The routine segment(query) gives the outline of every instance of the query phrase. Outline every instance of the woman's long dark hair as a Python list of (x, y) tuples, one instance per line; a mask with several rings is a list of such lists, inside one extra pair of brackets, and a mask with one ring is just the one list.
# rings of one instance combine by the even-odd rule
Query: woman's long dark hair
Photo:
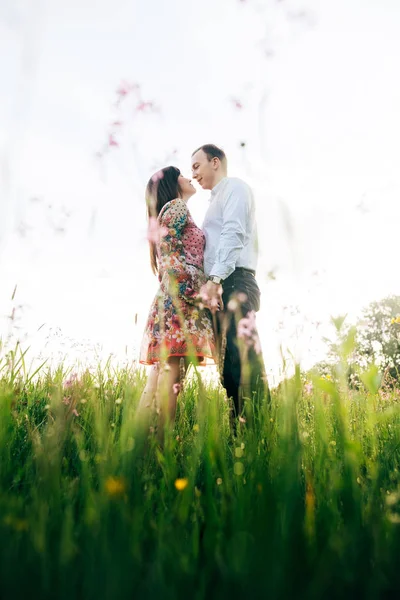
[[(179, 169), (172, 166), (164, 168), (153, 175), (148, 182), (145, 193), (148, 212), (148, 217), (157, 217), (164, 206), (168, 202), (181, 196), (181, 189), (178, 180), (181, 173)], [(154, 274), (158, 274), (158, 263), (156, 245), (153, 241), (149, 241), (150, 245), (150, 258), (152, 270)]]

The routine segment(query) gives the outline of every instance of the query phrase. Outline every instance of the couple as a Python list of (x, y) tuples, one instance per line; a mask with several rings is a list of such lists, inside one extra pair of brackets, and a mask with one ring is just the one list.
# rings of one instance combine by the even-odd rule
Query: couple
[[(254, 313), (260, 309), (260, 293), (255, 277), (257, 258), (257, 237), (254, 200), (249, 186), (239, 179), (227, 177), (227, 159), (222, 149), (210, 144), (199, 147), (192, 155), (192, 176), (203, 189), (211, 190), (211, 198), (202, 229), (196, 226), (187, 208), (187, 201), (197, 192), (190, 180), (183, 177), (177, 167), (167, 167), (155, 174), (147, 185), (146, 196), (151, 234), (149, 235), (151, 264), (154, 273), (158, 275), (160, 287), (152, 304), (144, 334), (140, 354), (140, 363), (153, 366), (139, 404), (140, 413), (153, 405), (154, 398), (164, 390), (165, 405), (161, 406), (160, 424), (163, 429), (166, 422), (174, 422), (180, 382), (191, 362), (200, 365), (215, 361), (219, 366), (221, 381), (233, 403), (233, 416), (240, 416), (243, 398), (257, 394), (259, 401), (267, 390), (263, 360), (255, 336)], [(238, 324), (246, 334), (246, 366), (238, 341)]]

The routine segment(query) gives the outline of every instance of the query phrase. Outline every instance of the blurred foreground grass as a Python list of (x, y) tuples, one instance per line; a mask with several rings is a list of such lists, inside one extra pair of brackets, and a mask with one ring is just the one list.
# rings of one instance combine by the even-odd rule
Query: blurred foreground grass
[(0, 597), (4, 599), (26, 597), (53, 599), (154, 598), (170, 599), (238, 597), (268, 598), (395, 598), (400, 590), (399, 558), (400, 554), (400, 395), (397, 389), (377, 389), (372, 371), (365, 376), (365, 390), (350, 390), (344, 382), (318, 378), (308, 385), (299, 371), (273, 391), (271, 405), (263, 404), (255, 419), (249, 400), (246, 421), (240, 423), (236, 438), (230, 434), (226, 399), (218, 386), (199, 386), (196, 377), (188, 381), (179, 398), (176, 427), (160, 450), (153, 435), (145, 439), (135, 423), (135, 409), (145, 382), (143, 371), (107, 368), (76, 377), (43, 368), (32, 378), (25, 373), (13, 352), (0, 365)]

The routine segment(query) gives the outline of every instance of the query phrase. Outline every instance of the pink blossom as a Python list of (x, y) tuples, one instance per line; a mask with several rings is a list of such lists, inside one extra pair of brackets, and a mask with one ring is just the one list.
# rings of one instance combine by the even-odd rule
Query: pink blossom
[(244, 341), (248, 347), (253, 347), (256, 353), (259, 354), (261, 353), (261, 345), (256, 326), (255, 315), (255, 311), (250, 311), (247, 316), (243, 318), (238, 322), (237, 333), (238, 338), (244, 340)]
[(232, 98), (232, 101), (235, 108), (239, 110), (243, 109), (243, 104), (236, 98)]
[(147, 238), (149, 242), (154, 243), (159, 243), (160, 239), (168, 234), (168, 228), (164, 226), (160, 226), (158, 219), (155, 217), (150, 217), (148, 227), (147, 234)]
[(118, 147), (119, 145), (117, 141), (116, 141), (114, 136), (111, 132), (111, 134), (109, 134), (109, 146), (113, 146)]
[(237, 331), (238, 338), (243, 339), (247, 339), (251, 338), (252, 334), (252, 330), (251, 330), (247, 319), (244, 318), (239, 321)]
[(76, 373), (72, 373), (69, 378), (65, 381), (64, 386), (68, 388), (69, 387), (70, 387), (75, 383), (77, 382), (78, 376)]
[(313, 383), (311, 382), (307, 382), (304, 387), (304, 390), (307, 395), (310, 395), (312, 393), (313, 389)]
[(143, 101), (139, 103), (136, 108), (137, 111), (142, 112), (146, 110), (146, 109), (150, 109), (150, 110), (154, 109), (154, 105), (153, 102), (145, 101)]
[(130, 90), (129, 84), (126, 83), (122, 83), (119, 87), (116, 92), (119, 96), (124, 96), (128, 94)]
[(252, 337), (253, 333), (256, 328), (255, 317), (255, 311), (250, 311), (247, 315), (240, 320), (238, 324), (238, 337), (243, 339)]
[(72, 412), (77, 418), (79, 415), (79, 414), (75, 408), (72, 410)]
[(181, 389), (181, 385), (179, 383), (175, 383), (174, 385), (173, 383), (173, 390), (174, 394), (178, 395)]
[(116, 93), (121, 97), (123, 97), (129, 94), (129, 92), (133, 91), (134, 90), (138, 90), (140, 86), (138, 84), (134, 84), (123, 81), (117, 89)]
[(155, 183), (160, 180), (164, 177), (164, 174), (162, 170), (157, 171), (152, 177), (152, 181)]
[(78, 375), (75, 373), (73, 373), (64, 383), (64, 387), (70, 387), (75, 383), (78, 378)]

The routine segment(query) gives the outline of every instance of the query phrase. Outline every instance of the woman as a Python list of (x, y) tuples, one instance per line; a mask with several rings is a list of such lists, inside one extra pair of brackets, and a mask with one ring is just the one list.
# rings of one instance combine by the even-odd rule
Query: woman
[(159, 276), (160, 287), (153, 301), (144, 334), (140, 354), (140, 363), (154, 366), (139, 403), (139, 410), (143, 416), (143, 411), (152, 405), (156, 394), (164, 401), (161, 407), (160, 431), (161, 436), (167, 419), (174, 422), (180, 377), (184, 375), (190, 362), (201, 364), (212, 358), (215, 352), (213, 330), (209, 311), (199, 307), (199, 296), (200, 288), (206, 281), (203, 269), (204, 248), (205, 240), (203, 232), (195, 224), (187, 208), (187, 200), (197, 192), (190, 180), (183, 177), (178, 168), (169, 166), (156, 173), (149, 181), (146, 190), (146, 198), (148, 209), (150, 237), (150, 254), (152, 271)]

